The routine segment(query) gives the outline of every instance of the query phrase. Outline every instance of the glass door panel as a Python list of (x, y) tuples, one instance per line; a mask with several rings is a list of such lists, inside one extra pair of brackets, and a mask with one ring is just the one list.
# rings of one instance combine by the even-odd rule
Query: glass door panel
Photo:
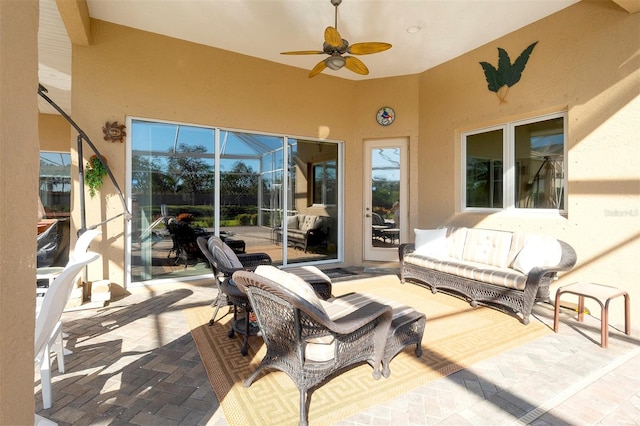
[[(339, 181), (338, 144), (333, 142), (301, 141), (284, 137), (132, 119), (131, 123), (130, 192), (132, 219), (130, 225), (129, 268), (132, 282), (156, 279), (207, 275), (211, 272), (195, 243), (195, 250), (186, 252), (177, 229), (182, 229), (194, 244), (196, 236), (219, 235), (236, 253), (251, 252), (264, 252), (270, 255), (275, 265), (337, 259)], [(302, 244), (287, 236), (287, 217), (300, 219), (300, 227), (292, 225), (289, 230), (303, 232)]]
[(406, 224), (404, 219), (406, 208), (405, 186), (404, 158), (406, 150), (406, 140), (402, 139), (368, 141), (366, 145), (367, 164), (365, 180), (365, 228), (364, 233), (365, 260), (397, 260), (397, 249), (401, 241), (406, 238)]

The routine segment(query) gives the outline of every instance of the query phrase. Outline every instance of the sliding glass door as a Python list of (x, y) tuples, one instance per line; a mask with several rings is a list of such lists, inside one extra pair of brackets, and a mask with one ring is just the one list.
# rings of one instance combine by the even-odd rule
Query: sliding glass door
[(276, 265), (337, 261), (339, 257), (338, 241), (341, 143), (323, 142), (197, 126), (131, 119), (129, 191), (131, 203), (132, 218), (129, 235), (129, 267), (131, 282), (209, 274), (208, 265), (195, 244), (188, 244), (199, 236), (219, 235), (238, 254), (249, 252), (267, 252)]

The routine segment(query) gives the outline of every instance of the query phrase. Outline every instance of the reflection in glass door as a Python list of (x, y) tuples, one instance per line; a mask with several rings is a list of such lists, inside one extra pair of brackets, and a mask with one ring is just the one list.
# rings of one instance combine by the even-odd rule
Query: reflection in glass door
[(335, 142), (302, 140), (279, 136), (133, 119), (130, 123), (130, 177), (127, 189), (131, 203), (132, 218), (127, 235), (129, 258), (127, 270), (131, 282), (209, 275), (208, 263), (197, 246), (196, 237), (219, 236), (240, 258), (244, 253), (267, 252), (275, 265), (338, 261), (339, 162), (340, 144)]
[(365, 196), (364, 217), (364, 260), (390, 261), (397, 260), (397, 249), (400, 243), (406, 240), (406, 213), (407, 209), (405, 160), (407, 139), (368, 140), (365, 145), (366, 154), (365, 185), (364, 192)]

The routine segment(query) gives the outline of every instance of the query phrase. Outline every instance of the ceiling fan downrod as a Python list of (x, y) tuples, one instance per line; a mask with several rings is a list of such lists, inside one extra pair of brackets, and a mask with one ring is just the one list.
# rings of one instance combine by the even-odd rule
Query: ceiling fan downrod
[(342, 0), (330, 0), (331, 4), (335, 7), (334, 22), (334, 27), (337, 31), (337, 24), (338, 6), (341, 4)]

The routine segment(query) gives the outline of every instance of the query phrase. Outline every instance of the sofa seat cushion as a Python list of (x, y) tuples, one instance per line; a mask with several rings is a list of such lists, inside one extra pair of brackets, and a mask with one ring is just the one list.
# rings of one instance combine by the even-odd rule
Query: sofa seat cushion
[(297, 229), (288, 229), (288, 238), (291, 239), (295, 239), (303, 241), (306, 237), (306, 231), (302, 231)]
[(411, 253), (404, 256), (404, 262), (418, 266), (461, 277), (486, 283), (520, 290), (524, 290), (527, 278), (526, 275), (514, 269), (506, 268), (500, 268), (495, 266), (450, 258), (437, 258)]
[(305, 358), (307, 361), (322, 362), (330, 361), (335, 358), (335, 339), (333, 335), (324, 335), (326, 336), (309, 337), (304, 340), (305, 344), (304, 349)]
[(367, 293), (352, 293), (343, 296), (334, 298), (327, 301), (321, 301), (325, 311), (331, 320), (335, 321), (341, 318), (373, 301), (390, 306), (393, 310), (392, 319), (395, 319), (408, 313), (414, 311), (414, 308), (402, 304), (393, 300), (385, 299), (375, 295)]

